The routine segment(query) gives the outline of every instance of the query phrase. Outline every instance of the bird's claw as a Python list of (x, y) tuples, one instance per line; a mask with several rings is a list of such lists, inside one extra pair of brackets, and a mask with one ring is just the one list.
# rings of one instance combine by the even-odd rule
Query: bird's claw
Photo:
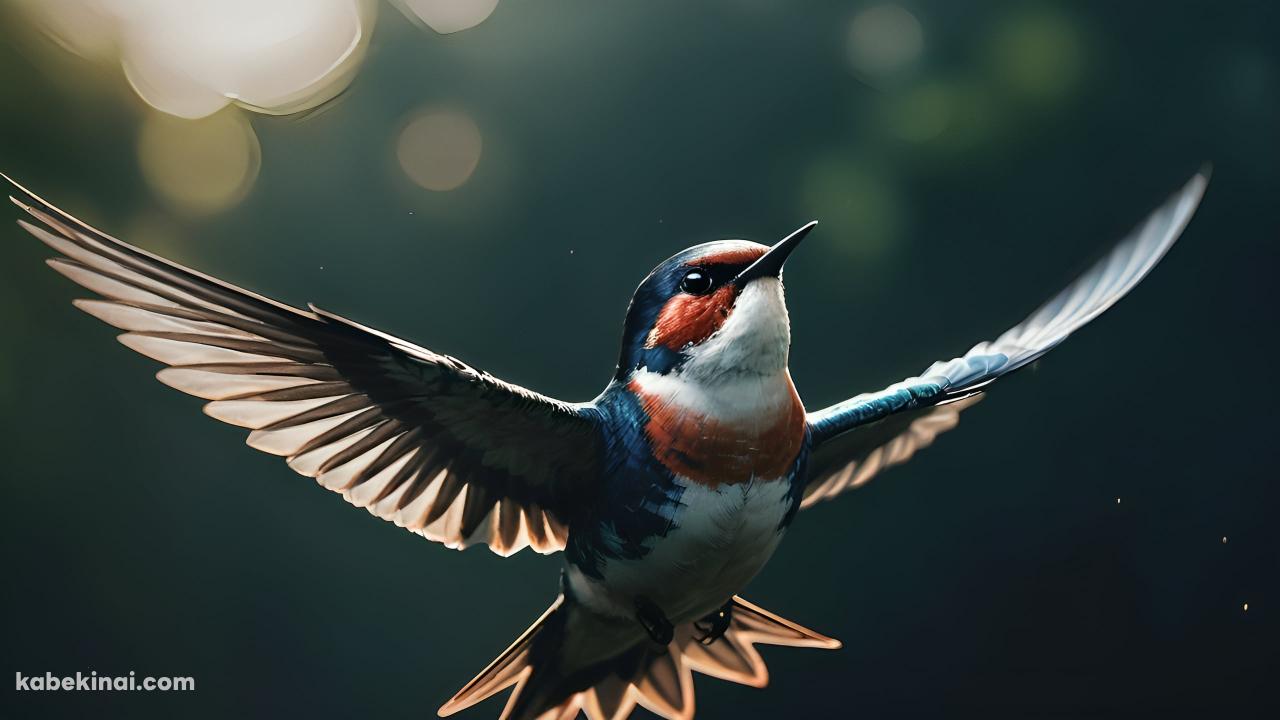
[(730, 627), (732, 619), (732, 603), (727, 603), (718, 610), (694, 623), (694, 627), (702, 634), (694, 639), (704, 645), (710, 645), (723, 636)]
[(655, 643), (665, 647), (671, 642), (674, 636), (674, 628), (660, 607), (644, 596), (635, 598), (637, 620)]

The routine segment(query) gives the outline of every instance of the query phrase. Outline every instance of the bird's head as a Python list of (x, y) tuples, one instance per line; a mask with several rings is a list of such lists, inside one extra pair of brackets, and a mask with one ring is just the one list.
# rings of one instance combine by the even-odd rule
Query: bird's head
[(714, 241), (689, 248), (660, 263), (637, 288), (628, 310), (617, 377), (620, 381), (639, 369), (664, 375), (674, 373), (704, 381), (742, 374), (768, 374), (786, 368), (790, 342), (789, 322), (780, 278), (784, 261), (816, 223), (812, 221), (771, 247), (743, 240)]

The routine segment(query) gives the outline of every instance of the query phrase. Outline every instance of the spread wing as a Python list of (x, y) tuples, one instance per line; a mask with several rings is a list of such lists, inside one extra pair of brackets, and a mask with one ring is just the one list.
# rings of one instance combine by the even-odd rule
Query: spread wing
[(1035, 361), (1116, 302), (1141, 281), (1174, 243), (1195, 211), (1207, 183), (1207, 172), (1201, 172), (1153, 213), (1102, 260), (1028, 318), (993, 341), (980, 343), (960, 358), (934, 363), (919, 376), (910, 378), (879, 392), (860, 395), (808, 415), (813, 444), (808, 481), (802, 505), (807, 506), (865, 483), (885, 468), (907, 461), (916, 451), (930, 445), (939, 434), (957, 426), (960, 411), (977, 402), (988, 384)]
[(206, 415), (250, 430), (249, 446), (286, 458), (289, 466), (375, 515), (454, 548), (485, 542), (498, 554), (509, 555), (527, 546), (542, 554), (564, 548), (573, 503), (591, 490), (597, 458), (598, 432), (590, 408), (566, 404), (502, 381), (459, 362), (313, 307), (302, 311), (180, 266), (101, 233), (15, 184), (14, 202), (37, 221), (18, 223), (61, 255), (48, 261), (52, 268), (102, 297), (75, 301), (77, 307), (122, 330), (121, 343), (169, 366), (158, 373), (160, 382), (207, 400)]

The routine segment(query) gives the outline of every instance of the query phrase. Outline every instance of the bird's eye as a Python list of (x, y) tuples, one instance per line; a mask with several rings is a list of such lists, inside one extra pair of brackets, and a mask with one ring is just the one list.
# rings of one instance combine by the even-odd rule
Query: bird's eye
[(701, 295), (707, 293), (712, 288), (712, 281), (710, 276), (704, 271), (700, 269), (693, 269), (686, 273), (682, 279), (680, 285), (680, 290), (685, 293), (693, 295)]

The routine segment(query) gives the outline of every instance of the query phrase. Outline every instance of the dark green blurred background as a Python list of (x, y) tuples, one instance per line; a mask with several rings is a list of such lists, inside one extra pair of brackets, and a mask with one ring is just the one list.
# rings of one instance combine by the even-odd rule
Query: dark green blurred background
[[(842, 652), (766, 648), (773, 681), (764, 692), (698, 677), (699, 717), (1003, 717), (1266, 716), (1277, 709), (1280, 542), (1274, 400), (1280, 161), (1280, 9), (1268, 2), (904, 3), (924, 30), (919, 61), (889, 77), (863, 78), (850, 65), (850, 24), (864, 3), (713, 0), (698, 3), (505, 0), (483, 25), (440, 37), (382, 7), (368, 58), (345, 96), (306, 117), (250, 118), (261, 144), (261, 172), (243, 201), (211, 214), (182, 211), (151, 190), (138, 166), (138, 130), (153, 115), (113, 69), (49, 50), (17, 11), (0, 8), (0, 169), (105, 230), (286, 302), (312, 301), (562, 399), (590, 399), (610, 377), (626, 300), (647, 269), (682, 246), (728, 236), (771, 242), (811, 218), (823, 223), (786, 270), (794, 334), (792, 373), (810, 409), (888, 384), (1005, 330), (1096, 258), (1207, 159), (1216, 167), (1204, 204), (1178, 246), (1138, 291), (1028, 372), (1002, 384), (933, 448), (861, 490), (802, 514), (773, 562), (744, 594), (761, 605), (845, 641)], [(6, 693), (4, 716), (221, 717), (237, 716), (426, 717), (541, 613), (555, 593), (559, 559), (444, 550), (352, 507), (242, 443), (244, 432), (203, 418), (198, 403), (151, 380), (157, 365), (118, 346), (111, 330), (69, 306), (82, 292), (41, 264), (48, 250), (9, 225), (0, 252), (0, 420), (3, 426), (4, 672), (194, 675), (196, 694)], [(427, 192), (408, 180), (396, 160), (396, 134), (418, 107), (461, 108), (479, 128), (484, 148), (472, 178), (453, 192)], [(465, 715), (496, 717), (497, 700)]]

